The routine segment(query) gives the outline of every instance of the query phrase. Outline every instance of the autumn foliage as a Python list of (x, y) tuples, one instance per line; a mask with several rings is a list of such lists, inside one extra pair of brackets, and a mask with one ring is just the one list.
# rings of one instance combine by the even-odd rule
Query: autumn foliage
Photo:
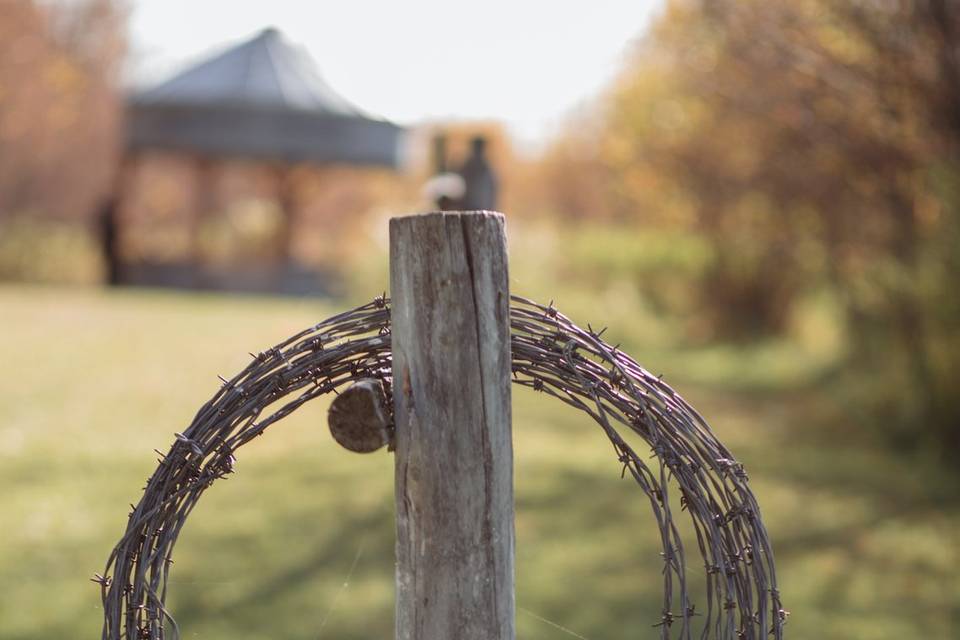
[(112, 0), (92, 0), (52, 5), (41, 4), (28, 0), (4, 0), (0, 22), (0, 220), (23, 215), (67, 218), (87, 215), (110, 186), (117, 148), (119, 129), (118, 75), (124, 52), (123, 14)]
[(684, 1), (671, 1), (618, 80), (596, 108), (601, 125), (588, 137), (579, 123), (555, 144), (542, 163), (549, 187), (544, 193), (564, 215), (629, 220), (646, 228), (667, 229), (700, 238), (710, 248), (705, 267), (687, 282), (699, 293), (696, 314), (711, 327), (713, 336), (747, 338), (784, 331), (799, 299), (819, 293), (831, 295), (845, 313), (851, 371), (871, 372), (867, 399), (902, 445), (932, 438), (955, 452), (960, 446), (960, 406), (956, 387), (960, 365), (960, 261), (960, 54), (960, 6), (948, 0), (893, 2), (814, 0), (788, 2), (752, 0)]

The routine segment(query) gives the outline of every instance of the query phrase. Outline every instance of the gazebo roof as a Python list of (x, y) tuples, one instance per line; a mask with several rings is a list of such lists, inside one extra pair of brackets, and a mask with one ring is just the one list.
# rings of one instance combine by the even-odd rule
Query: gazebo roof
[(212, 155), (243, 156), (322, 163), (373, 164), (397, 166), (402, 129), (391, 123), (363, 112), (334, 91), (322, 78), (313, 60), (302, 47), (294, 46), (274, 28), (263, 31), (253, 38), (194, 66), (155, 87), (134, 95), (129, 104), (129, 143), (132, 148), (167, 148)]

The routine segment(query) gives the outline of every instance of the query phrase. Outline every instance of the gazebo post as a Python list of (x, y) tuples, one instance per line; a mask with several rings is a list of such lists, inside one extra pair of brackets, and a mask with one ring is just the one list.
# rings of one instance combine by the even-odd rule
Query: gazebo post
[(195, 154), (191, 155), (193, 174), (193, 199), (190, 213), (190, 260), (192, 267), (193, 284), (197, 284), (202, 280), (200, 271), (205, 261), (202, 238), (202, 230), (203, 224), (215, 204), (215, 188), (213, 184), (216, 178), (215, 160), (204, 154)]
[(276, 246), (274, 256), (278, 268), (282, 270), (289, 264), (292, 253), (292, 243), (298, 215), (298, 201), (293, 167), (286, 163), (277, 165), (274, 171), (276, 188), (276, 196), (281, 216), (276, 235)]

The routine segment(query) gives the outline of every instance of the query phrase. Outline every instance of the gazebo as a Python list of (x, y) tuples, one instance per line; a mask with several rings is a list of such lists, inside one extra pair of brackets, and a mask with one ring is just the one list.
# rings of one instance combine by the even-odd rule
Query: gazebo
[[(403, 128), (361, 110), (336, 93), (322, 78), (314, 61), (303, 48), (292, 44), (278, 31), (270, 27), (249, 40), (189, 68), (157, 86), (132, 95), (127, 108), (127, 144), (125, 165), (146, 151), (157, 150), (179, 153), (193, 164), (199, 186), (208, 184), (218, 161), (241, 158), (260, 161), (276, 170), (278, 204), (282, 215), (273, 270), (285, 270), (289, 265), (291, 236), (296, 216), (296, 206), (287, 174), (297, 164), (400, 167)], [(197, 254), (191, 260), (189, 281), (170, 284), (217, 288), (223, 285), (204, 275)], [(208, 200), (202, 189), (193, 208), (194, 225)], [(253, 288), (284, 288), (281, 282)]]

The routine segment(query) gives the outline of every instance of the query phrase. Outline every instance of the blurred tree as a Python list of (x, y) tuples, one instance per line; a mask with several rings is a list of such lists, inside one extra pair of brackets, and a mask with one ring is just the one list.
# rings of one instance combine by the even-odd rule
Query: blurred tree
[(29, 0), (4, 0), (0, 32), (0, 220), (17, 215), (41, 215), (64, 218), (90, 214), (109, 183), (115, 162), (120, 107), (117, 95), (117, 81), (124, 48), (124, 16), (115, 0), (84, 0), (40, 3)]
[(532, 189), (527, 193), (528, 207), (541, 207), (568, 220), (575, 220), (584, 218), (609, 220), (615, 217), (612, 205), (612, 195), (617, 186), (612, 174), (603, 163), (597, 141), (602, 134), (604, 119), (601, 114), (589, 112), (578, 115), (571, 121), (563, 135), (554, 140), (540, 158), (536, 170), (532, 172)]
[(747, 336), (784, 329), (794, 300), (805, 290), (829, 285), (842, 302), (848, 318), (852, 360), (886, 388), (868, 394), (899, 442), (916, 442), (931, 434), (952, 453), (960, 450), (960, 219), (960, 4), (954, 0), (677, 0), (670, 3), (605, 100), (600, 134), (587, 143), (576, 129), (555, 145), (545, 161), (551, 172), (601, 176), (569, 202), (593, 215), (643, 220), (644, 224), (678, 227), (703, 236), (711, 245), (712, 259), (699, 284), (702, 312), (718, 335)]

